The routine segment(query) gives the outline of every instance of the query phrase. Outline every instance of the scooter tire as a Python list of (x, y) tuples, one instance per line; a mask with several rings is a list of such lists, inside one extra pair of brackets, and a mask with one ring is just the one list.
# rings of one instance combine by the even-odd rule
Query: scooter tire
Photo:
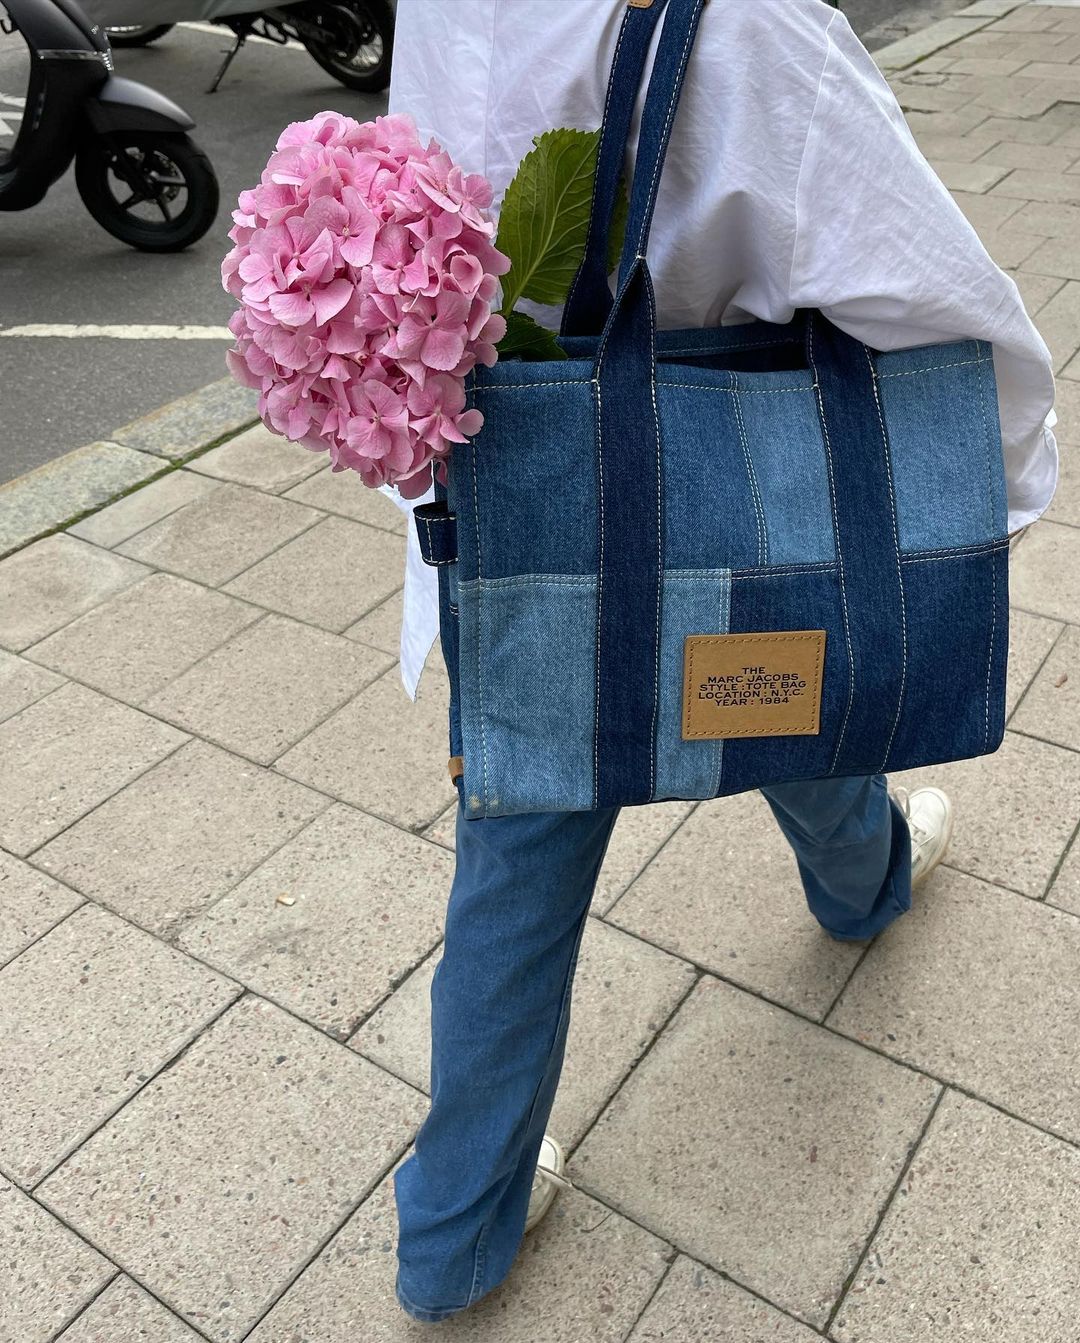
[[(81, 145), (76, 158), (75, 174), (78, 191), (90, 215), (111, 235), (137, 250), (160, 253), (180, 251), (202, 238), (213, 224), (218, 212), (220, 196), (218, 180), (208, 157), (188, 135), (175, 133), (121, 132), (88, 139)], [(187, 199), (179, 213), (170, 220), (152, 221), (133, 216), (113, 192), (110, 177), (118, 153), (126, 153), (131, 150), (161, 154), (178, 170), (187, 191)]]
[(170, 24), (141, 26), (131, 25), (119, 28), (105, 28), (111, 47), (144, 47), (154, 42), (171, 31), (174, 25)]
[(377, 63), (364, 69), (354, 68), (337, 53), (331, 44), (320, 44), (307, 39), (304, 44), (308, 52), (319, 66), (347, 88), (362, 92), (379, 92), (386, 88), (390, 81), (395, 24), (395, 13), (388, 0), (354, 0), (350, 8), (365, 10), (382, 44), (382, 53)]

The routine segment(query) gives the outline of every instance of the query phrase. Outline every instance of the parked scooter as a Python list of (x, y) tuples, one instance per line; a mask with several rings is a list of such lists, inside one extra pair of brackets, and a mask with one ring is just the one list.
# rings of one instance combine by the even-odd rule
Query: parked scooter
[(232, 32), (234, 41), (208, 91), (215, 91), (236, 55), (252, 35), (283, 45), (291, 40), (301, 43), (322, 68), (348, 88), (366, 92), (380, 91), (389, 84), (395, 17), (390, 0), (288, 0), (272, 7), (252, 10), (252, 0), (156, 0), (153, 24), (134, 22), (147, 11), (145, 0), (83, 0), (89, 14), (105, 26), (114, 46), (146, 46), (168, 33), (177, 21), (207, 21)]
[(74, 161), (77, 191), (94, 219), (113, 236), (137, 249), (154, 252), (180, 251), (203, 236), (215, 220), (219, 202), (218, 180), (208, 159), (187, 134), (195, 123), (180, 107), (148, 87), (114, 75), (110, 45), (102, 30), (88, 19), (74, 0), (0, 0), (0, 26), (5, 34), (19, 33), (30, 48), (31, 64), (24, 116), (12, 151), (0, 150), (0, 211), (22, 210), (37, 204)]

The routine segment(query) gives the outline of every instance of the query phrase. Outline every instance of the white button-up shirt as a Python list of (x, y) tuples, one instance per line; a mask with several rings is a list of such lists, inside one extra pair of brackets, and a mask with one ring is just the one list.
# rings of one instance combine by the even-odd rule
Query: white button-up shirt
[[(756, 319), (785, 324), (798, 308), (816, 308), (850, 334), (880, 351), (967, 338), (991, 342), (998, 384), (1011, 530), (1032, 522), (1050, 503), (1057, 477), (1051, 356), (1027, 315), (1014, 281), (993, 264), (974, 231), (918, 149), (887, 83), (840, 13), (819, 0), (712, 0), (703, 14), (661, 182), (648, 252), (662, 328), (696, 327)], [(390, 106), (408, 113), (468, 171), (481, 172), (493, 183), (496, 205), (535, 135), (553, 127), (597, 128), (601, 123), (606, 83), (626, 0), (399, 0)], [(423, 566), (411, 526), (401, 647), (402, 677), (411, 695), (438, 630), (436, 570)], [(626, 168), (631, 177), (640, 98)]]

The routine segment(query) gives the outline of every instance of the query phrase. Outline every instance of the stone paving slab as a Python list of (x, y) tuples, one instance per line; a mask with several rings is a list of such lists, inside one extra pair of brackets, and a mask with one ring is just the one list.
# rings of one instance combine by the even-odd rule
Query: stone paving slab
[(184, 742), (186, 734), (82, 686), (68, 683), (0, 725), (0, 845), (23, 857), (93, 808)]
[(398, 658), (400, 649), (400, 634), (403, 617), (403, 587), (399, 589), (388, 598), (343, 632), (347, 636)]
[(737, 989), (708, 978), (701, 981), (652, 1050), (638, 1066), (575, 1154), (569, 1173), (582, 1187), (682, 1249), (815, 1326), (823, 1325), (940, 1093), (937, 1084)]
[(201, 1337), (126, 1276), (120, 1274), (60, 1337), (59, 1343), (198, 1343)]
[[(621, 1343), (663, 1275), (671, 1253), (661, 1240), (580, 1193), (561, 1194), (549, 1215), (530, 1237), (504, 1285), (464, 1315), (437, 1325), (438, 1338), (461, 1343)], [(433, 1328), (411, 1321), (399, 1310), (393, 1295), (395, 1229), (390, 1181), (385, 1181), (257, 1328), (248, 1343), (296, 1343), (300, 1339), (321, 1343), (358, 1343), (357, 1325), (361, 1320), (363, 1343), (404, 1343), (433, 1337)]]
[(1080, 1301), (1078, 1278), (1062, 1268), (1073, 1261), (1080, 1208), (1080, 1152), (968, 1098), (950, 1093), (942, 1103), (898, 1197), (894, 1200), (832, 1329), (837, 1343), (909, 1343), (914, 1325), (939, 1343), (1010, 1338), (1030, 1343), (1064, 1343), (1074, 1337)]
[(701, 805), (607, 914), (613, 923), (736, 983), (811, 1016), (824, 1017), (862, 953), (858, 945), (831, 940), (808, 911), (793, 856), (764, 800), (756, 792)]
[[(592, 917), (586, 925), (575, 982), (565, 1063), (549, 1127), (565, 1145), (574, 1146), (582, 1137), (696, 980), (696, 972), (687, 964)], [(440, 953), (428, 959), (354, 1035), (349, 1043), (369, 1058), (425, 1092), (429, 1090), (430, 1023), (430, 990)]]
[(1080, 851), (1074, 835), (1072, 844), (1066, 853), (1046, 896), (1048, 904), (1067, 910), (1076, 915), (1080, 915)]
[(860, 1042), (983, 1097), (1022, 1117), (1078, 1143), (1080, 1136), (1080, 918), (955, 872), (943, 871), (917, 893), (911, 914), (886, 931), (872, 946), (827, 1022)]
[(347, 517), (367, 525), (402, 534), (407, 531), (407, 516), (381, 491), (368, 489), (349, 472), (336, 472), (327, 467), (287, 492), (287, 497), (317, 508), (326, 512)]
[(0, 968), (64, 918), (82, 903), (80, 896), (14, 856), (0, 850)]
[(390, 657), (332, 634), (277, 615), (269, 615), (210, 654), (148, 701), (146, 709), (259, 763), (268, 764), (307, 734), (330, 713), (390, 666)]
[(322, 514), (300, 504), (240, 486), (226, 483), (157, 521), (117, 547), (117, 552), (213, 587), (223, 584), (319, 520)]
[(5, 1269), (4, 1289), (0, 1294), (0, 1343), (50, 1343), (57, 1330), (99, 1292), (115, 1272), (114, 1266), (15, 1186), (0, 1178), (0, 1263)]
[(93, 905), (84, 905), (0, 971), (0, 1076), (4, 1076), (4, 1122), (0, 1137), (0, 1169), (27, 1188), (40, 1179), (113, 1112), (240, 992), (240, 988)]
[(681, 1254), (628, 1337), (627, 1343), (677, 1343), (681, 1340), (730, 1340), (742, 1343), (815, 1343), (821, 1335), (744, 1290), (732, 1281)]
[(271, 493), (282, 493), (321, 469), (324, 463), (323, 456), (275, 435), (259, 423), (208, 452), (190, 459), (190, 470), (219, 479), (255, 487)]
[(56, 527), (59, 521), (72, 518), (109, 500), (121, 492), (160, 473), (165, 467), (159, 458), (116, 443), (100, 442), (79, 448), (0, 487), (0, 555)]
[(414, 965), (428, 955), (442, 934), (447, 890), (452, 879), (453, 861), (442, 848), (339, 804), (321, 815), (184, 931), (179, 945), (339, 1039), (345, 1039)]
[(226, 377), (164, 406), (116, 431), (113, 437), (117, 442), (168, 459), (181, 460), (208, 443), (249, 426), (256, 420), (257, 395), (251, 390)]
[(40, 540), (0, 562), (0, 580), (5, 599), (0, 607), (0, 644), (13, 651), (21, 651), (149, 573), (146, 567), (60, 533)]
[(219, 482), (189, 470), (174, 470), (108, 505), (68, 529), (68, 533), (107, 548), (129, 539), (138, 532), (217, 488)]
[(1016, 610), (1010, 613), (1010, 642), (1007, 681), (1006, 706), (1007, 716), (1012, 714), (1064, 628), (1059, 622)]
[(260, 609), (170, 574), (151, 574), (24, 651), (24, 656), (138, 707), (208, 653), (262, 616)]
[(13, 654), (0, 650), (0, 721), (10, 717), (43, 697), (64, 683), (65, 678)]
[(330, 804), (328, 799), (278, 775), (202, 741), (192, 740), (35, 853), (34, 864), (133, 922), (160, 935), (172, 935), (185, 920), (218, 900), (270, 853), (287, 841)]
[(239, 1341), (401, 1153), (424, 1109), (418, 1093), (270, 1004), (250, 998), (236, 1005), (190, 1047), (178, 1063), (148, 1084), (124, 1112), (99, 1131), (38, 1189), (38, 1196), (215, 1343)]
[(1029, 688), (1023, 702), (1012, 719), (1011, 725), (1015, 730), (1080, 751), (1080, 629), (1070, 625), (1064, 631)]

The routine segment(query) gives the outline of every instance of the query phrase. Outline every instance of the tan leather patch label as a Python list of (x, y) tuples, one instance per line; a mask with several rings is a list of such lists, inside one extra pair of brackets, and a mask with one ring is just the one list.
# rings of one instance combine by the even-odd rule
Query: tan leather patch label
[(826, 632), (822, 630), (687, 636), (685, 643), (684, 668), (683, 740), (790, 735), (817, 735), (820, 730), (820, 706)]

